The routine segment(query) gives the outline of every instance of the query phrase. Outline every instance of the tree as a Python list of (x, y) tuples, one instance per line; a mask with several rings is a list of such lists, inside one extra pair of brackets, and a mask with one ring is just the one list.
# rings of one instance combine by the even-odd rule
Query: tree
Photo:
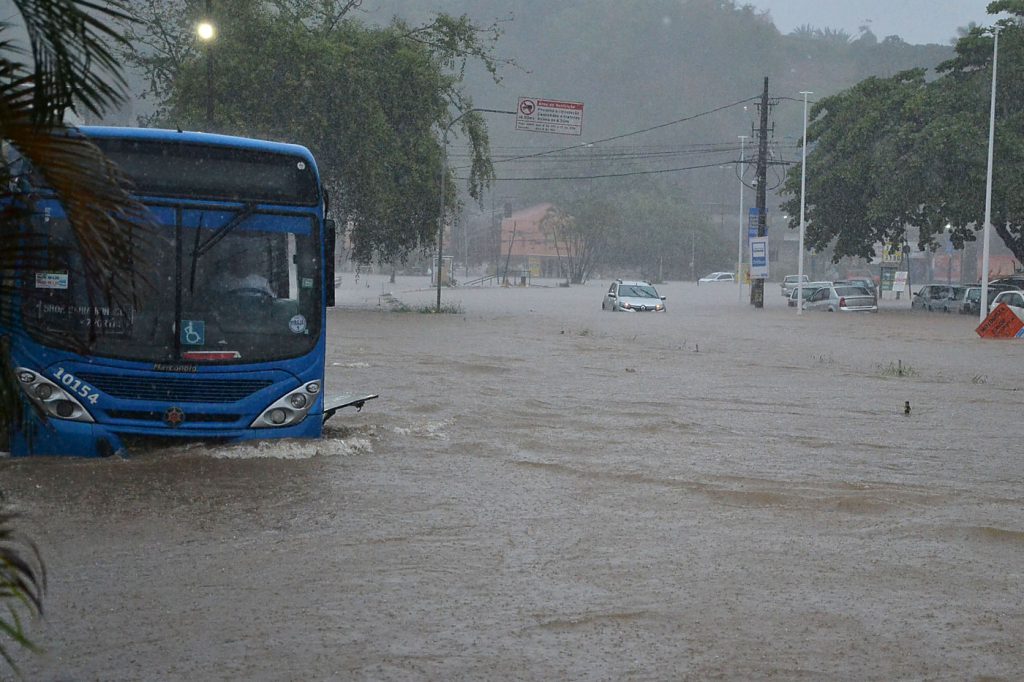
[[(814, 122), (808, 129), (808, 144), (816, 145), (808, 156), (806, 213), (807, 217), (806, 242), (809, 249), (823, 251), (832, 246), (836, 262), (843, 256), (872, 257), (875, 242), (902, 241), (904, 225), (913, 220), (918, 204), (910, 195), (907, 170), (902, 163), (906, 137), (901, 118), (903, 109), (909, 106), (925, 87), (923, 70), (903, 72), (889, 79), (870, 78), (848, 90), (817, 102), (809, 113)], [(782, 208), (793, 218), (791, 225), (798, 224), (800, 175), (799, 168), (788, 173), (783, 193), (794, 195)], [(827, 112), (827, 116), (817, 119), (821, 112)]]
[[(82, 254), (90, 297), (99, 296), (114, 304), (132, 299), (137, 283), (122, 276), (124, 260), (137, 257), (145, 222), (144, 209), (119, 186), (120, 174), (93, 145), (63, 125), (65, 112), (74, 108), (97, 114), (124, 98), (124, 81), (106, 41), (120, 41), (110, 22), (130, 18), (120, 2), (110, 2), (103, 7), (89, 0), (13, 0), (31, 45), (25, 51), (10, 35), (11, 24), (0, 24), (0, 137), (37, 172), (61, 200)], [(13, 514), (0, 513), (0, 598), (8, 609), (0, 619), (0, 635), (31, 649), (18, 609), (41, 615), (46, 570), (32, 542), (12, 530)], [(53, 256), (54, 248), (44, 243), (27, 241), (19, 232), (20, 223), (33, 208), (6, 201), (0, 211), (0, 270), (17, 275), (37, 268)], [(20, 402), (4, 342), (0, 383), (0, 432), (4, 433), (19, 416)], [(5, 339), (18, 331), (10, 326), (15, 277), (5, 277), (0, 288), (0, 338)], [(5, 187), (12, 181), (6, 156), (0, 174)], [(0, 638), (0, 656), (12, 664), (11, 655)]]
[[(873, 257), (876, 244), (904, 241), (908, 225), (919, 229), (919, 247), (930, 247), (947, 224), (954, 226), (950, 237), (956, 247), (975, 239), (975, 232), (983, 228), (993, 39), (989, 29), (974, 27), (956, 43), (955, 56), (938, 66), (939, 77), (929, 81), (923, 69), (904, 72), (887, 79), (870, 78), (845, 91), (817, 102), (810, 113), (806, 201), (808, 246), (819, 250), (833, 245), (835, 261), (844, 256)], [(1001, 20), (994, 183), (992, 221), (996, 231), (1018, 260), (1024, 260), (1024, 180), (1019, 173), (1007, 171), (1024, 165), (1024, 28), (1024, 0), (1004, 0), (989, 4), (989, 13), (1010, 12), (1014, 18)], [(788, 173), (784, 193), (791, 197), (785, 205), (794, 228), (798, 222), (800, 166)]]
[(603, 263), (624, 270), (633, 271), (648, 279), (659, 280), (668, 277), (680, 279), (696, 278), (694, 270), (730, 262), (735, 252), (734, 242), (725, 240), (715, 232), (709, 220), (685, 200), (681, 188), (665, 183), (645, 183), (617, 196), (623, 218), (618, 229), (612, 236)]
[(618, 205), (603, 198), (577, 204), (572, 211), (555, 208), (550, 209), (541, 224), (541, 229), (556, 245), (560, 254), (564, 254), (564, 267), (568, 281), (574, 284), (581, 284), (586, 282), (595, 266), (604, 254), (609, 237), (619, 223)]
[[(159, 105), (153, 122), (168, 126), (204, 128), (207, 88), (213, 88), (216, 131), (298, 142), (313, 150), (332, 195), (332, 213), (350, 227), (354, 259), (360, 262), (404, 260), (413, 249), (431, 247), (436, 239), (443, 150), (436, 131), (447, 129), (455, 120), (472, 147), (467, 191), (475, 199), (492, 178), (485, 122), (459, 84), (469, 60), (480, 62), (493, 77), (498, 66), (489, 51), (500, 34), (496, 26), (481, 29), (465, 17), (438, 15), (427, 24), (412, 27), (397, 19), (386, 27), (368, 27), (350, 17), (358, 2), (287, 0), (245, 3), (220, 16), (218, 37), (205, 56), (191, 37), (191, 22), (199, 16), (199, 3), (182, 0), (148, 0), (142, 25), (130, 37), (140, 48), (133, 55), (134, 62), (145, 71)], [(447, 182), (446, 206), (456, 208), (455, 182)], [(215, 60), (212, 84), (207, 81), (207, 56)]]

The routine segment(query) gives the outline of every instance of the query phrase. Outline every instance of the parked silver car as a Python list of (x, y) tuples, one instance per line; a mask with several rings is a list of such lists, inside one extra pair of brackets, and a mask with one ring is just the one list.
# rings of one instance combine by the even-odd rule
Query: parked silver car
[(807, 282), (803, 283), (802, 287), (794, 287), (789, 297), (788, 304), (789, 307), (796, 307), (797, 303), (797, 293), (802, 291), (802, 296), (805, 303), (814, 292), (823, 287), (831, 286), (833, 282), (825, 281), (817, 281), (815, 282)]
[(857, 286), (831, 285), (817, 290), (810, 296), (805, 304), (805, 309), (814, 309), (832, 312), (877, 312), (877, 302), (873, 294), (864, 288)]
[(957, 299), (957, 307), (953, 309), (962, 314), (977, 314), (979, 310), (981, 295), (981, 286), (968, 286), (963, 288), (961, 294)]
[(633, 312), (663, 312), (667, 309), (665, 303), (666, 297), (659, 294), (653, 285), (644, 281), (633, 281), (617, 280), (611, 284), (602, 304), (602, 310)]

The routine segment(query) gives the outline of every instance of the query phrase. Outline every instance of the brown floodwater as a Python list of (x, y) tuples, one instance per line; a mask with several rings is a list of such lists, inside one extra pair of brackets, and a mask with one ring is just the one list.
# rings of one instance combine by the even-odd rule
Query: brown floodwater
[(321, 441), (187, 447), (98, 460), (0, 459), (0, 485), (45, 558), (49, 579), (44, 619), (29, 626), (44, 653), (16, 655), (27, 679), (64, 680), (603, 679), (1014, 680), (1024, 671), (1024, 447), (1024, 341), (981, 341), (973, 317), (910, 312), (906, 301), (886, 301), (880, 314), (794, 313), (770, 283), (763, 311), (741, 302), (735, 285), (665, 284), (668, 314), (612, 314), (599, 309), (608, 284), (444, 289), (445, 315), (420, 314), (436, 298), (426, 279), (345, 275), (329, 324), (328, 392), (379, 391), (362, 412), (341, 411)]

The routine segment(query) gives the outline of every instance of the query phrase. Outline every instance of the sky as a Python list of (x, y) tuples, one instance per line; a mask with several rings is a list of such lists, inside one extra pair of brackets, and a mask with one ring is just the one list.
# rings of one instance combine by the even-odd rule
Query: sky
[(859, 35), (859, 27), (866, 24), (879, 39), (895, 34), (912, 44), (936, 43), (945, 44), (957, 36), (957, 29), (973, 21), (980, 25), (992, 25), (994, 18), (984, 11), (991, 0), (746, 0), (759, 9), (770, 11), (776, 26), (782, 33), (788, 33), (797, 27), (806, 24), (816, 28), (842, 29), (854, 36)]

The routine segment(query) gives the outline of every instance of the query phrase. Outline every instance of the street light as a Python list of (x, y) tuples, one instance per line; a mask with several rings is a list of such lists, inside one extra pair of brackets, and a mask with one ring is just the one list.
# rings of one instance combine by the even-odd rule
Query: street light
[(217, 32), (216, 27), (212, 20), (212, 0), (206, 0), (205, 17), (196, 25), (196, 35), (206, 46), (207, 68), (206, 81), (206, 127), (209, 132), (213, 126), (213, 102), (212, 85), (213, 75), (212, 44), (216, 37)]
[(951, 233), (952, 227), (951, 223), (946, 223), (945, 228), (946, 243), (945, 247), (947, 259), (947, 285), (952, 283), (951, 275), (953, 246), (952, 244)]
[(742, 303), (743, 294), (742, 279), (743, 239), (745, 225), (744, 210), (744, 200), (743, 165), (745, 160), (744, 153), (745, 140), (749, 137), (745, 135), (740, 135), (739, 138), (741, 142), (739, 171), (739, 210), (737, 272), (736, 278), (738, 286), (739, 299)]
[(443, 158), (442, 173), (440, 183), (440, 211), (438, 219), (437, 249), (438, 251), (436, 277), (436, 312), (441, 313), (441, 276), (443, 260), (443, 243), (446, 196), (446, 182), (448, 171), (448, 158), (447, 153), (448, 135), (453, 125), (471, 112), (483, 112), (516, 115), (516, 111), (499, 110), (482, 108), (471, 108), (462, 112), (445, 126), (442, 131), (443, 151)]
[(805, 206), (806, 172), (807, 122), (807, 98), (811, 91), (801, 91), (800, 94), (804, 95), (803, 126), (801, 177), (800, 220), (798, 255), (797, 307), (797, 314), (802, 316), (803, 300), (802, 294), (805, 226)]
[(981, 289), (981, 305), (979, 305), (979, 322), (983, 322), (988, 313), (988, 289), (990, 249), (991, 213), (991, 201), (993, 174), (993, 158), (996, 94), (996, 82), (999, 27), (995, 26), (993, 30), (994, 37), (990, 113), (987, 161), (987, 169), (983, 245), (983, 255)]
[(206, 43), (214, 39), (216, 35), (216, 28), (210, 21), (204, 20), (199, 23), (196, 28), (197, 35), (199, 39)]

